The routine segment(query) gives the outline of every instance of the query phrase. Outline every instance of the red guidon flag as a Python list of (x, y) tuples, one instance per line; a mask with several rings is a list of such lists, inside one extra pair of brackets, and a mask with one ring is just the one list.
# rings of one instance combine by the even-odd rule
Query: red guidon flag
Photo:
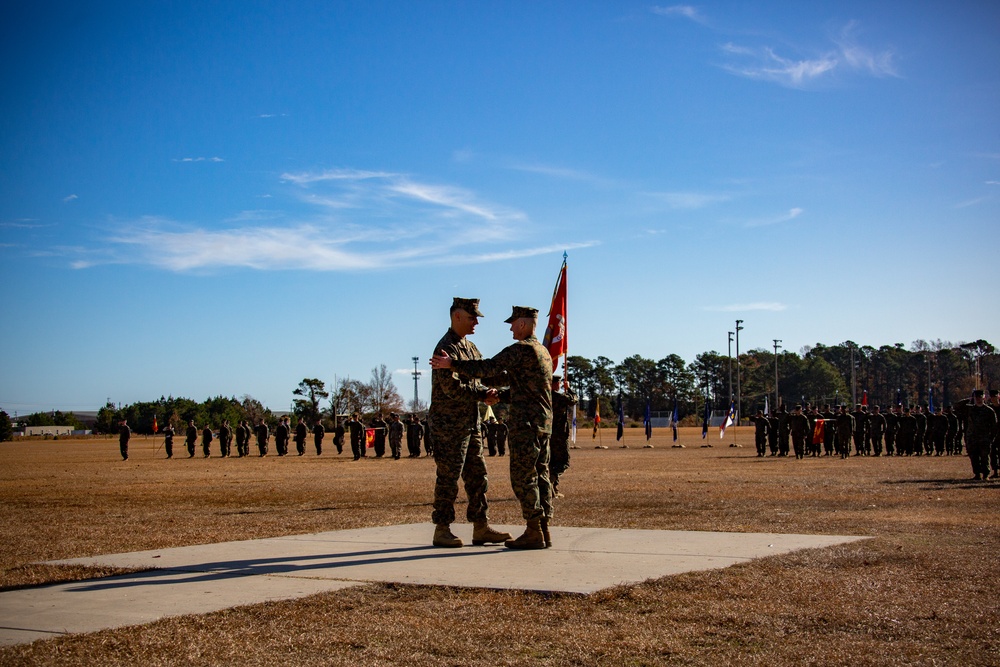
[(553, 362), (553, 372), (558, 366), (559, 357), (566, 354), (568, 350), (566, 335), (567, 299), (567, 287), (566, 283), (567, 273), (566, 256), (564, 252), (564, 261), (560, 270), (550, 307), (548, 324), (543, 339), (543, 344), (548, 350)]
[(812, 444), (817, 445), (821, 445), (824, 443), (825, 435), (825, 419), (817, 419), (814, 427), (812, 439)]
[(157, 419), (155, 415), (154, 416), (152, 427), (152, 430), (154, 434), (158, 432), (158, 428)]
[(366, 448), (374, 448), (375, 432), (375, 428), (370, 428), (365, 430), (366, 438)]

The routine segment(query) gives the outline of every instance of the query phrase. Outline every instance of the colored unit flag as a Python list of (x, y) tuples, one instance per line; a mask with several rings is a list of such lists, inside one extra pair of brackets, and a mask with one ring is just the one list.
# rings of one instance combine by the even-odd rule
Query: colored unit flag
[(577, 440), (577, 407), (574, 403), (573, 411), (574, 410), (573, 414), (571, 436), (571, 441), (575, 444)]
[(679, 416), (677, 399), (675, 395), (674, 401), (673, 410), (671, 418), (671, 424), (673, 437), (673, 441), (676, 442), (678, 438), (678, 416)]
[(600, 412), (599, 398), (594, 397), (594, 402), (595, 407), (594, 418), (594, 423), (593, 434), (592, 439), (596, 439), (598, 434), (599, 424), (601, 423)]
[(644, 423), (645, 433), (647, 441), (651, 440), (652, 430), (650, 408), (650, 403), (648, 398), (647, 400), (644, 418)]
[(763, 412), (764, 415), (769, 417), (770, 415), (769, 400), (767, 396), (765, 396), (765, 404)]
[(152, 426), (152, 430), (154, 434), (158, 432), (158, 425), (156, 416), (154, 415), (153, 423)]
[(724, 435), (726, 428), (734, 423), (736, 418), (735, 413), (735, 406), (734, 402), (731, 402), (730, 410), (724, 422), (720, 427), (720, 439), (724, 438)]
[(897, 407), (902, 405), (901, 390), (897, 388), (896, 397), (896, 403)]
[(375, 428), (370, 428), (365, 430), (366, 440), (366, 448), (374, 448), (375, 432)]
[(867, 390), (863, 390), (863, 394), (861, 404), (863, 406), (868, 406), (868, 399)]
[(618, 419), (616, 439), (618, 441), (622, 440), (623, 435), (624, 421), (623, 404), (621, 395), (619, 395), (618, 402)]
[(483, 420), (487, 422), (491, 419), (495, 419), (495, 416), (492, 410), (491, 406), (486, 406), (486, 411)]
[(928, 408), (930, 413), (934, 413), (934, 401), (933, 388), (929, 388), (928, 397)]
[(568, 350), (566, 334), (567, 300), (567, 287), (566, 283), (567, 271), (566, 255), (564, 252), (564, 261), (560, 270), (549, 311), (549, 319), (542, 342), (543, 346), (549, 351), (553, 364), (553, 371), (557, 370), (559, 357), (566, 354)]
[(702, 430), (702, 438), (706, 439), (709, 427), (710, 413), (710, 402), (706, 399), (703, 419)]
[(821, 445), (824, 443), (825, 435), (825, 419), (816, 419), (812, 439), (812, 445)]

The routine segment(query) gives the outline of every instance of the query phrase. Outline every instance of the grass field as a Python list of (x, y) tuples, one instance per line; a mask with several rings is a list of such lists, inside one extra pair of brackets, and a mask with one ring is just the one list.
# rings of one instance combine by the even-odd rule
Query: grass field
[[(714, 428), (704, 442), (698, 429), (681, 429), (682, 449), (674, 449), (665, 429), (647, 450), (639, 429), (626, 432), (627, 449), (619, 449), (612, 431), (604, 431), (605, 450), (595, 450), (589, 434), (582, 438), (562, 485), (566, 497), (556, 505), (555, 524), (625, 528), (872, 535), (860, 543), (767, 558), (722, 570), (674, 576), (584, 596), (374, 584), (294, 601), (262, 604), (0, 649), (0, 665), (91, 665), (379, 665), (1000, 665), (1000, 482), (973, 482), (967, 457), (807, 459), (756, 457), (749, 427), (736, 434), (742, 448), (729, 448)], [(0, 445), (0, 585), (3, 589), (110, 574), (106, 571), (38, 565), (43, 560), (358, 527), (426, 522), (429, 542), (434, 465), (432, 459), (362, 460), (335, 454), (239, 459), (164, 459), (159, 439), (133, 438), (129, 462), (120, 461), (116, 440), (19, 441)], [(519, 509), (510, 489), (506, 459), (488, 459), (492, 521), (521, 524)]]

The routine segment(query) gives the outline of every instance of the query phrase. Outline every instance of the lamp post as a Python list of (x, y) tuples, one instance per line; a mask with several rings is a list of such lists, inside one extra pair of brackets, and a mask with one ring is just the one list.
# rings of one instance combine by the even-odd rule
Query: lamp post
[(418, 380), (421, 375), (421, 371), (418, 368), (419, 357), (415, 356), (411, 358), (414, 364), (414, 369), (411, 375), (414, 380), (414, 393), (413, 406), (412, 410), (414, 414), (419, 410), (418, 388)]
[(727, 347), (729, 383), (729, 395), (731, 402), (733, 397), (732, 374), (732, 345), (734, 332), (728, 332), (728, 347)]
[(741, 390), (739, 352), (739, 332), (744, 329), (741, 325), (744, 320), (736, 319), (736, 369), (737, 387), (736, 410), (736, 418), (735, 422), (737, 427), (739, 425), (742, 412), (741, 409)]
[(774, 344), (775, 364), (775, 392), (776, 396), (775, 405), (775, 411), (780, 403), (780, 396), (778, 386), (778, 351), (781, 346), (779, 344), (783, 341), (780, 339), (773, 339)]

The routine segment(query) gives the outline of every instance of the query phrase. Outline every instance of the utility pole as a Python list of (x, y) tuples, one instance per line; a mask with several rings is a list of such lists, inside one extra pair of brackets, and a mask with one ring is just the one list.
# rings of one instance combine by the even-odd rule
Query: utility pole
[(411, 358), (414, 364), (414, 369), (411, 374), (414, 380), (414, 394), (412, 411), (415, 413), (419, 410), (418, 385), (418, 380), (422, 373), (418, 369), (419, 357), (415, 356)]
[(852, 342), (850, 347), (851, 351), (851, 373), (852, 395), (852, 400), (853, 408), (857, 406), (856, 377), (855, 348), (854, 344)]
[(776, 396), (775, 403), (775, 409), (776, 411), (780, 401), (780, 396), (778, 386), (778, 351), (781, 346), (779, 344), (783, 341), (780, 339), (773, 339), (774, 344), (775, 364), (775, 392)]
[(736, 426), (739, 425), (742, 412), (741, 411), (741, 390), (740, 373), (739, 350), (739, 332), (744, 329), (741, 325), (744, 320), (736, 319), (736, 366), (737, 388), (736, 413)]
[(728, 332), (728, 347), (727, 347), (729, 383), (729, 397), (732, 402), (734, 394), (733, 394), (732, 371), (732, 345), (734, 332)]

